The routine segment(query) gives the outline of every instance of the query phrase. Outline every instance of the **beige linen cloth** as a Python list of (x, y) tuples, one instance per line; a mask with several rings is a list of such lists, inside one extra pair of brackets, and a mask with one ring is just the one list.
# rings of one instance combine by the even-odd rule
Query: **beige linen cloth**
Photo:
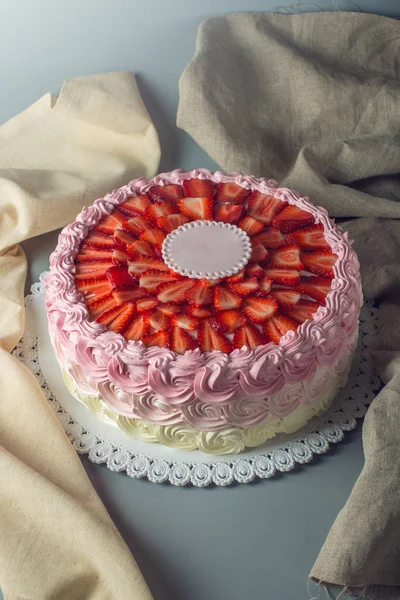
[(369, 598), (400, 599), (400, 211), (400, 21), (369, 14), (336, 12), (319, 13), (292, 15), (254, 13), (225, 15), (209, 18), (200, 26), (195, 56), (181, 76), (178, 123), (225, 171), (238, 170), (258, 176), (270, 176), (310, 197), (313, 202), (326, 207), (332, 216), (345, 218), (343, 225), (350, 233), (361, 261), (364, 292), (379, 303), (379, 332), (374, 355), (379, 372), (386, 385), (373, 402), (364, 421), (363, 430), (365, 465), (347, 503), (338, 516), (310, 574), (315, 580), (338, 585)]
[(26, 261), (18, 242), (63, 226), (72, 220), (84, 205), (140, 175), (153, 176), (157, 170), (160, 154), (157, 134), (140, 97), (133, 74), (127, 73), (112, 73), (67, 80), (58, 98), (46, 94), (31, 107), (0, 127), (0, 585), (7, 600), (120, 600), (124, 599), (151, 600), (151, 595), (137, 565), (93, 488), (75, 452), (49, 407), (32, 373), (9, 354), (22, 335), (24, 327), (24, 288)]

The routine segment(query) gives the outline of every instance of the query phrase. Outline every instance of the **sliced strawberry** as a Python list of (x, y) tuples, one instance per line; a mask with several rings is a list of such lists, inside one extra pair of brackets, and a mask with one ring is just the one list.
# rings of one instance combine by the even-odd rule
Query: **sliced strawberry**
[(212, 304), (213, 300), (213, 292), (211, 287), (207, 287), (203, 285), (201, 281), (197, 281), (185, 294), (185, 299), (191, 303), (197, 306)]
[(172, 214), (177, 213), (177, 207), (168, 202), (158, 202), (149, 206), (145, 213), (145, 217), (146, 219), (155, 223), (159, 217), (161, 217)]
[(157, 297), (160, 302), (165, 303), (181, 304), (185, 299), (186, 292), (195, 284), (195, 281), (189, 279), (183, 280), (177, 280), (161, 284), (157, 290)]
[(117, 305), (99, 315), (96, 320), (100, 323), (105, 324), (103, 325), (109, 326), (125, 309), (125, 305), (123, 306), (119, 306)]
[(181, 212), (183, 214), (191, 219), (196, 220), (200, 219), (203, 220), (212, 220), (213, 216), (213, 201), (212, 197), (187, 197), (179, 200), (178, 204)]
[(273, 316), (278, 310), (278, 304), (273, 298), (253, 297), (249, 297), (244, 301), (244, 305), (243, 310), (247, 318), (251, 321), (258, 324), (262, 323)]
[(75, 260), (78, 262), (108, 261), (112, 259), (112, 249), (103, 249), (87, 247), (85, 248), (81, 248), (81, 251), (75, 256)]
[(122, 228), (127, 231), (136, 235), (140, 235), (141, 232), (151, 228), (150, 223), (142, 216), (137, 216), (123, 223)]
[(145, 315), (145, 320), (150, 326), (152, 328), (157, 331), (162, 330), (169, 329), (170, 323), (170, 318), (164, 313), (160, 311), (156, 310), (150, 312)]
[[(238, 273), (227, 278), (226, 281), (230, 283), (237, 283), (243, 280), (245, 276), (245, 268), (238, 272)], [(247, 267), (246, 269), (246, 274), (247, 272)], [(263, 274), (263, 269), (262, 272)]]
[(105, 274), (108, 268), (113, 266), (112, 260), (108, 261), (94, 261), (81, 263), (77, 263), (75, 269), (75, 280), (82, 279), (93, 278), (97, 278)]
[(198, 347), (197, 342), (183, 329), (177, 326), (174, 326), (171, 331), (171, 350), (179, 354), (183, 354), (189, 350), (193, 350)]
[(96, 302), (92, 304), (89, 311), (92, 317), (96, 319), (101, 315), (106, 312), (110, 310), (116, 306), (116, 302), (111, 294), (106, 297), (103, 297)]
[(314, 218), (311, 213), (298, 208), (297, 206), (289, 205), (280, 212), (272, 221), (272, 225), (279, 228), (282, 233), (289, 233), (303, 227), (314, 224)]
[(250, 194), (250, 190), (248, 190), (241, 186), (234, 183), (220, 183), (217, 185), (216, 196), (216, 203), (229, 202), (233, 204), (243, 204), (246, 199)]
[(273, 218), (285, 208), (286, 204), (272, 195), (264, 194), (258, 191), (254, 191), (248, 201), (247, 213), (263, 223), (264, 225), (268, 225), (272, 222)]
[(305, 227), (287, 235), (286, 240), (287, 243), (296, 243), (300, 245), (302, 250), (324, 250), (322, 249), (330, 250), (330, 247), (323, 236), (324, 228), (322, 224), (315, 224), (308, 227)]
[(136, 236), (122, 229), (116, 229), (113, 236), (113, 240), (114, 240), (116, 245), (119, 247), (125, 248), (131, 244), (137, 239)]
[(206, 288), (210, 288), (215, 287), (215, 286), (220, 284), (223, 280), (223, 278), (218, 278), (220, 279), (202, 279), (198, 280), (202, 287)]
[(118, 305), (122, 304), (126, 302), (138, 301), (138, 300), (146, 297), (147, 293), (136, 285), (131, 286), (124, 286), (117, 288), (113, 290), (112, 294), (115, 300)]
[(247, 278), (242, 281), (237, 283), (229, 284), (230, 289), (240, 296), (244, 297), (255, 293), (259, 288), (259, 284), (257, 278)]
[(222, 333), (227, 334), (233, 333), (236, 329), (246, 324), (247, 322), (246, 318), (240, 310), (229, 310), (217, 312), (214, 316), (211, 321), (214, 328)]
[(145, 335), (142, 338), (143, 343), (147, 346), (169, 347), (169, 332), (162, 330), (156, 332), (151, 334)]
[(259, 234), (255, 236), (252, 240), (253, 243), (259, 243), (263, 245), (267, 248), (275, 248), (279, 247), (285, 243), (285, 237), (279, 229), (275, 227), (267, 227)]
[(95, 296), (107, 293), (110, 294), (112, 289), (112, 287), (107, 277), (103, 276), (98, 278), (89, 278), (76, 281), (76, 287), (83, 295), (88, 296)]
[(169, 233), (188, 222), (189, 222), (189, 218), (181, 214), (172, 214), (170, 215), (163, 216), (157, 219), (157, 226), (162, 229), (167, 233)]
[(264, 274), (264, 270), (258, 263), (254, 263), (249, 265), (245, 268), (245, 271), (246, 277), (253, 277), (257, 279), (260, 279)]
[(214, 208), (214, 221), (221, 221), (227, 223), (236, 224), (243, 215), (245, 211), (245, 207), (241, 205), (229, 204), (217, 204)]
[(280, 269), (266, 268), (264, 271), (265, 275), (275, 283), (278, 284), (285, 285), (289, 287), (293, 287), (300, 282), (300, 277), (299, 272), (293, 269)]
[(95, 230), (91, 230), (83, 241), (81, 247), (91, 247), (104, 249), (107, 248), (114, 248), (114, 240), (110, 236)]
[(194, 317), (201, 319), (207, 318), (211, 316), (212, 312), (209, 310), (203, 307), (199, 307), (194, 305), (188, 305), (186, 311), (187, 309), (188, 314), (192, 315)]
[(169, 184), (165, 185), (156, 185), (152, 187), (147, 191), (150, 197), (154, 202), (163, 201), (167, 201), (175, 203), (184, 196), (184, 191), (181, 185), (174, 184)]
[(266, 275), (262, 275), (264, 276), (259, 280), (259, 288), (255, 294), (257, 296), (263, 296), (267, 295), (270, 291), (273, 283), (272, 279), (269, 279)]
[(233, 291), (221, 286), (216, 286), (214, 293), (214, 305), (217, 310), (226, 310), (238, 308), (242, 305), (242, 298)]
[(252, 243), (252, 250), (249, 262), (261, 262), (265, 261), (268, 257), (268, 251), (264, 246), (260, 244), (256, 244)]
[(232, 345), (230, 341), (222, 334), (216, 331), (209, 320), (203, 320), (200, 325), (197, 338), (200, 349), (204, 352), (209, 352), (215, 350), (220, 351), (226, 353), (230, 353), (232, 349)]
[(137, 341), (141, 341), (142, 339), (147, 333), (149, 329), (149, 325), (145, 322), (143, 314), (140, 314), (130, 323), (124, 332), (124, 337), (129, 340)]
[(177, 314), (172, 317), (171, 321), (171, 325), (179, 327), (186, 330), (197, 330), (199, 326), (199, 319), (187, 314)]
[(85, 297), (85, 303), (88, 308), (90, 313), (92, 308), (96, 303), (109, 297), (110, 295), (110, 291), (112, 294), (112, 288), (110, 285), (110, 290), (107, 292), (87, 297)]
[(311, 253), (301, 253), (301, 259), (304, 265), (304, 269), (316, 275), (324, 277), (333, 278), (334, 276), (334, 272), (333, 267), (337, 260), (337, 256), (328, 250), (318, 250)]
[(141, 232), (140, 235), (140, 239), (146, 241), (151, 244), (158, 244), (162, 245), (163, 242), (165, 238), (165, 234), (161, 231), (158, 229), (153, 228), (155, 229), (147, 229)]
[(183, 185), (184, 191), (184, 196), (192, 198), (197, 198), (204, 197), (213, 198), (213, 190), (214, 186), (212, 181), (205, 179), (198, 179), (194, 178), (183, 181)]
[(312, 320), (313, 316), (318, 309), (320, 305), (316, 302), (302, 299), (300, 299), (297, 304), (286, 311), (286, 314), (297, 322), (302, 323), (308, 320)]
[(162, 284), (167, 282), (176, 281), (172, 275), (166, 271), (162, 271), (154, 269), (148, 269), (140, 276), (139, 283), (140, 287), (150, 294), (156, 294), (158, 286)]
[(137, 255), (149, 257), (154, 257), (155, 253), (153, 247), (147, 242), (143, 240), (136, 240), (128, 246), (127, 251), (131, 257), (137, 257)]
[(293, 307), (300, 299), (301, 293), (293, 289), (272, 289), (270, 292), (270, 296), (278, 302), (282, 307), (289, 308)]
[(119, 211), (115, 211), (110, 215), (106, 216), (102, 217), (102, 218), (94, 229), (94, 231), (100, 232), (109, 235), (113, 235), (115, 230), (118, 229), (128, 220), (126, 216), (118, 212)]
[(157, 270), (169, 272), (169, 267), (162, 261), (155, 258), (142, 256), (138, 256), (131, 260), (128, 268), (130, 273), (139, 276), (144, 272), (150, 269), (155, 269)]
[(116, 248), (113, 250), (112, 257), (112, 261), (115, 265), (122, 266), (127, 266), (128, 262), (131, 258), (129, 254), (124, 250), (121, 248)]
[(162, 244), (153, 244), (152, 247), (153, 247), (154, 253), (157, 259), (162, 260), (163, 260), (162, 251)]
[(135, 305), (131, 302), (127, 302), (129, 303), (124, 304), (122, 310), (118, 316), (113, 320), (111, 324), (108, 325), (109, 330), (113, 331), (117, 333), (122, 333), (129, 325), (132, 319), (135, 312)]
[(259, 233), (260, 233), (264, 226), (261, 222), (248, 215), (239, 221), (238, 226), (244, 230), (250, 237), (254, 236)]
[(294, 269), (300, 271), (303, 269), (303, 264), (300, 258), (300, 246), (296, 244), (292, 244), (290, 245), (284, 245), (270, 253), (268, 264), (268, 268), (286, 269)]
[(298, 323), (292, 319), (281, 314), (277, 314), (272, 318), (266, 321), (263, 325), (264, 332), (268, 341), (274, 342), (278, 344), (282, 336), (286, 334), (289, 331), (297, 331)]
[(136, 301), (136, 308), (137, 312), (145, 312), (151, 310), (156, 307), (158, 303), (157, 299), (150, 297), (144, 297)]
[(180, 305), (176, 304), (158, 304), (157, 309), (167, 315), (171, 317), (182, 312), (182, 308)]
[(314, 299), (318, 302), (325, 304), (326, 296), (331, 290), (331, 280), (327, 278), (311, 276), (309, 277), (302, 277), (300, 281), (296, 286), (296, 289)]
[(250, 323), (238, 328), (235, 332), (233, 342), (233, 348), (240, 349), (244, 346), (252, 350), (259, 346), (267, 343), (265, 337), (255, 325)]
[(106, 271), (106, 275), (109, 280), (113, 286), (113, 287), (128, 286), (132, 285), (134, 282), (134, 280), (126, 267), (113, 266)]
[(126, 201), (118, 205), (118, 210), (128, 217), (134, 217), (139, 214), (143, 216), (147, 209), (150, 205), (150, 201), (147, 194), (140, 194), (140, 195), (133, 197)]

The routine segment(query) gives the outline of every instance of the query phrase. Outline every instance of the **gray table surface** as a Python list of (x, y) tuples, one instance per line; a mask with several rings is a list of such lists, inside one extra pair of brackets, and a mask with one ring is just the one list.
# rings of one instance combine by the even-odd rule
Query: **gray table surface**
[[(92, 464), (86, 457), (80, 457), (89, 477), (139, 564), (156, 600), (308, 600), (307, 576), (333, 521), (344, 504), (363, 465), (360, 427), (328, 453), (313, 460), (310, 464), (269, 480), (223, 488), (177, 488), (166, 484), (158, 485), (112, 472), (105, 467)], [(108, 71), (131, 70), (137, 74), (141, 93), (159, 132), (163, 153), (160, 171), (174, 168), (217, 167), (191, 139), (174, 125), (178, 99), (178, 77), (194, 53), (197, 26), (206, 16), (225, 12), (279, 10), (297, 3), (259, 0), (150, 0), (146, 2), (131, 0), (1, 0), (0, 5), (0, 124), (15, 115), (48, 91), (57, 94), (65, 78)], [(320, 1), (304, 3), (297, 10), (331, 10), (335, 7), (398, 16), (400, 8), (395, 0)], [(28, 241), (23, 244), (29, 263), (28, 288), (48, 266), (48, 257), (56, 244), (58, 231)]]

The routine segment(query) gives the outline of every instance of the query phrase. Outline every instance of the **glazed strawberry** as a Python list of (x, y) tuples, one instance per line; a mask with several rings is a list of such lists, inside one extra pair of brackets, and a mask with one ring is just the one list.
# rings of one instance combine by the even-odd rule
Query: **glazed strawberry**
[(320, 305), (316, 302), (302, 299), (301, 298), (297, 304), (286, 311), (287, 315), (296, 321), (302, 323), (308, 320), (312, 320), (313, 316), (318, 309)]
[(145, 217), (146, 219), (155, 223), (159, 217), (161, 217), (172, 214), (177, 213), (177, 207), (168, 202), (158, 202), (160, 203), (151, 204), (147, 209), (145, 213)]
[(213, 201), (212, 197), (187, 197), (179, 200), (178, 204), (180, 209), (181, 213), (193, 220), (212, 220), (213, 216)]
[(187, 314), (176, 314), (171, 319), (171, 325), (187, 330), (197, 330), (199, 326), (199, 319)]
[(266, 275), (262, 275), (264, 276), (259, 280), (259, 288), (255, 293), (256, 296), (263, 296), (267, 295), (270, 291), (273, 283), (272, 279), (269, 279)]
[(277, 314), (272, 318), (266, 321), (263, 325), (264, 332), (267, 339), (272, 342), (278, 344), (282, 336), (286, 334), (289, 331), (297, 331), (298, 323), (290, 318), (280, 314)]
[(265, 275), (275, 283), (278, 284), (285, 285), (289, 287), (293, 287), (300, 282), (300, 276), (298, 271), (293, 269), (280, 269), (266, 268), (264, 271)]
[(113, 287), (128, 286), (132, 285), (134, 282), (134, 280), (126, 267), (114, 266), (106, 270), (106, 275), (109, 280), (113, 286)]
[(108, 248), (112, 249), (114, 246), (114, 240), (110, 236), (95, 230), (91, 230), (82, 243), (81, 248), (91, 247), (103, 249)]
[(163, 261), (162, 250), (162, 244), (153, 244), (152, 246), (156, 258)]
[(244, 346), (252, 350), (261, 345), (266, 344), (266, 340), (264, 336), (256, 326), (250, 323), (238, 328), (235, 332), (233, 342), (233, 349), (240, 349)]
[(295, 244), (290, 245), (285, 245), (271, 252), (268, 263), (268, 268), (287, 269), (294, 269), (300, 271), (304, 268), (300, 258), (300, 246)]
[(247, 318), (251, 321), (258, 324), (262, 323), (273, 316), (278, 310), (278, 304), (273, 298), (255, 297), (248, 297), (244, 302), (243, 311)]
[(260, 279), (264, 274), (264, 269), (257, 263), (252, 263), (245, 268), (245, 271), (246, 277), (253, 277), (257, 279)]
[(252, 243), (252, 250), (249, 262), (261, 262), (265, 261), (268, 257), (268, 251), (264, 246), (260, 244), (256, 244)]
[(200, 179), (194, 178), (183, 181), (183, 185), (184, 191), (184, 196), (191, 198), (198, 198), (202, 197), (213, 198), (213, 190), (214, 186), (212, 181), (205, 179)]
[(240, 205), (230, 204), (217, 204), (214, 208), (214, 221), (221, 221), (227, 223), (236, 224), (243, 215), (245, 211), (245, 207)]
[(89, 278), (76, 281), (76, 287), (81, 293), (87, 297), (91, 297), (107, 293), (110, 294), (112, 290), (111, 284), (106, 276), (102, 276), (98, 278)]
[(194, 305), (188, 305), (186, 311), (187, 309), (188, 314), (192, 315), (194, 317), (201, 319), (207, 318), (211, 316), (212, 312), (209, 310), (203, 307), (199, 307)]
[(209, 320), (203, 320), (200, 325), (197, 338), (200, 349), (204, 352), (209, 352), (215, 350), (220, 351), (226, 353), (230, 353), (232, 349), (232, 345), (230, 341), (222, 334), (216, 331)]
[(258, 191), (254, 191), (248, 200), (247, 213), (263, 223), (264, 225), (268, 225), (272, 222), (273, 218), (285, 208), (286, 204), (272, 195), (264, 194)]
[(167, 201), (175, 203), (184, 196), (184, 191), (181, 185), (174, 184), (169, 184), (165, 185), (156, 185), (152, 187), (147, 191), (151, 199), (156, 202), (161, 201)]
[(77, 263), (75, 269), (75, 280), (83, 279), (92, 278), (97, 278), (105, 274), (108, 269), (109, 268), (114, 266), (111, 260), (109, 261), (93, 261), (89, 262)]
[(107, 235), (113, 235), (115, 230), (119, 228), (129, 219), (124, 215), (115, 210), (111, 215), (105, 216), (100, 220), (98, 224), (94, 229), (94, 231), (106, 234)]
[(127, 251), (131, 257), (135, 257), (138, 255), (150, 257), (154, 257), (155, 253), (153, 247), (147, 242), (143, 240), (136, 240), (128, 246)]
[(272, 289), (270, 292), (270, 296), (278, 302), (282, 307), (289, 308), (293, 307), (300, 299), (301, 293), (293, 289), (277, 289)]
[(213, 292), (211, 287), (207, 287), (203, 285), (201, 281), (198, 281), (186, 292), (185, 297), (188, 302), (197, 306), (212, 304), (213, 300)]
[(159, 302), (166, 303), (181, 304), (185, 299), (185, 295), (188, 290), (193, 286), (195, 282), (190, 279), (185, 280), (177, 280), (170, 282), (164, 283), (159, 286), (157, 290), (157, 297)]
[(140, 276), (139, 283), (140, 287), (150, 294), (156, 294), (158, 286), (159, 286), (163, 283), (171, 282), (172, 281), (176, 281), (172, 275), (166, 271), (162, 271), (155, 269), (148, 269)]
[(128, 262), (131, 258), (129, 254), (124, 250), (121, 248), (116, 248), (113, 250), (112, 257), (112, 261), (114, 265), (121, 266), (127, 266)]
[(214, 287), (214, 305), (217, 310), (226, 310), (238, 308), (242, 305), (242, 298), (233, 291), (221, 286)]
[(112, 259), (112, 249), (103, 249), (87, 247), (88, 248), (82, 248), (80, 252), (76, 255), (75, 260), (78, 262), (108, 261)]
[(158, 304), (157, 309), (165, 314), (170, 317), (177, 314), (181, 313), (182, 309), (183, 308), (179, 305), (169, 304)]
[(137, 312), (145, 312), (151, 310), (156, 307), (158, 303), (157, 299), (150, 297), (144, 297), (136, 301), (136, 308)]
[(118, 288), (114, 289), (112, 293), (113, 297), (118, 305), (122, 304), (126, 302), (131, 302), (136, 301), (147, 296), (145, 291), (134, 284), (135, 285), (129, 286), (125, 286)]
[(220, 183), (217, 185), (216, 196), (216, 203), (229, 202), (233, 204), (242, 204), (250, 194), (250, 191), (241, 186), (234, 183)]
[(140, 194), (118, 205), (118, 210), (128, 217), (134, 217), (139, 214), (140, 215), (144, 215), (147, 209), (150, 205), (150, 200), (146, 194)]
[(286, 240), (287, 243), (296, 243), (300, 245), (302, 250), (330, 250), (330, 247), (323, 236), (324, 228), (322, 224), (315, 224), (308, 227), (302, 228), (287, 235)]
[(259, 243), (263, 245), (267, 248), (277, 248), (281, 246), (285, 243), (285, 237), (283, 233), (279, 229), (275, 227), (266, 227), (261, 233), (255, 236), (252, 240), (253, 243)]
[(92, 308), (96, 303), (106, 299), (110, 297), (110, 292), (113, 296), (112, 288), (111, 286), (110, 291), (99, 294), (98, 294), (91, 296), (85, 297), (85, 303), (90, 313), (92, 309)]
[(180, 214), (173, 214), (169, 215), (163, 216), (157, 219), (157, 226), (162, 229), (167, 233), (169, 233), (188, 222), (189, 222), (189, 218), (184, 215)]
[(248, 215), (239, 221), (238, 226), (244, 230), (250, 237), (254, 236), (259, 233), (260, 233), (264, 226), (263, 223)]
[(108, 325), (108, 329), (117, 333), (123, 333), (125, 329), (129, 326), (135, 312), (135, 305), (131, 302), (127, 302), (129, 303), (124, 304), (122, 310), (118, 316)]
[(242, 281), (237, 283), (233, 283), (228, 284), (230, 289), (240, 296), (244, 297), (255, 293), (259, 288), (259, 284), (257, 278), (247, 278)]
[(237, 329), (247, 323), (246, 318), (240, 310), (234, 309), (233, 310), (229, 310), (217, 312), (214, 316), (211, 321), (214, 328), (222, 333), (227, 334), (233, 333)]
[(121, 306), (121, 305), (117, 306), (114, 306), (110, 309), (104, 312), (95, 319), (100, 323), (105, 325), (108, 326), (125, 310), (125, 305)]
[(174, 326), (171, 331), (171, 350), (179, 354), (183, 354), (189, 350), (193, 350), (198, 347), (197, 341), (190, 336), (185, 330), (177, 326)]
[(116, 302), (111, 293), (108, 297), (103, 297), (96, 302), (91, 306), (89, 311), (93, 319), (97, 319), (101, 315), (106, 312), (110, 310), (116, 306)]
[(130, 263), (128, 268), (130, 273), (139, 276), (144, 272), (150, 269), (153, 269), (170, 272), (168, 266), (161, 260), (155, 258), (149, 257), (139, 256), (132, 259)]
[(202, 287), (209, 288), (215, 287), (215, 286), (220, 284), (223, 280), (223, 278), (218, 278), (220, 279), (202, 279), (198, 280)]
[(150, 312), (145, 315), (145, 322), (149, 324), (151, 328), (157, 331), (169, 329), (170, 323), (170, 318), (164, 313), (160, 311), (157, 310)]
[(246, 268), (246, 272), (245, 269), (243, 269), (236, 274), (226, 278), (226, 281), (230, 283), (237, 283), (243, 280), (245, 276), (245, 271), (247, 275), (247, 266)]
[(326, 295), (330, 292), (331, 288), (331, 280), (327, 278), (311, 276), (309, 277), (302, 277), (299, 283), (297, 284), (296, 289), (314, 299), (318, 302), (325, 304), (326, 299)]
[(301, 259), (304, 265), (304, 269), (316, 275), (324, 277), (333, 278), (334, 276), (334, 272), (333, 267), (337, 260), (337, 256), (328, 250), (318, 250), (311, 253), (301, 253)]
[(158, 229), (150, 229), (152, 228), (144, 230), (140, 234), (140, 239), (144, 240), (151, 244), (158, 244), (162, 245), (163, 242), (165, 238), (165, 234), (161, 231)]
[(140, 235), (141, 232), (151, 228), (151, 224), (142, 216), (138, 216), (128, 220), (122, 224), (122, 229), (127, 231), (136, 235)]
[(135, 235), (126, 231), (122, 229), (116, 229), (114, 232), (113, 239), (115, 243), (118, 247), (126, 248), (130, 245), (137, 239)]
[(129, 340), (137, 341), (141, 341), (142, 339), (147, 333), (149, 329), (149, 324), (145, 323), (143, 314), (141, 314), (136, 317), (133, 320), (128, 326), (124, 332), (124, 337)]
[(272, 221), (272, 225), (279, 228), (282, 233), (289, 233), (303, 227), (314, 224), (314, 218), (312, 214), (293, 205), (289, 205), (280, 212)]
[(142, 336), (142, 340), (145, 345), (148, 346), (169, 347), (169, 332), (161, 330), (154, 333)]

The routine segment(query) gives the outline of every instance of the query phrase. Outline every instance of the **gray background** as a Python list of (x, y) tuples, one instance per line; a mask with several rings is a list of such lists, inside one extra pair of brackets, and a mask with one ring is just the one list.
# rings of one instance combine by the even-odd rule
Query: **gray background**
[[(332, 523), (347, 498), (363, 464), (361, 433), (359, 428), (346, 436), (345, 441), (304, 467), (297, 467), (294, 472), (251, 484), (208, 489), (182, 488), (134, 480), (91, 463), (83, 456), (82, 462), (93, 484), (139, 564), (156, 600), (308, 600), (307, 576)], [(160, 169), (207, 167), (217, 167), (174, 122), (178, 101), (178, 78), (194, 52), (197, 27), (204, 18), (212, 14), (243, 11), (286, 11), (284, 7), (295, 6), (300, 11), (344, 9), (378, 13), (390, 16), (400, 16), (399, 0), (320, 1), (299, 3), (262, 0), (41, 0), (0, 0), (0, 124), (27, 107), (46, 92), (57, 94), (65, 78), (109, 71), (128, 70), (136, 72), (140, 90), (160, 135), (163, 157)], [(48, 266), (48, 256), (56, 244), (57, 231), (23, 243), (29, 262), (28, 288)], [(311, 584), (311, 596), (318, 596), (318, 590)]]

